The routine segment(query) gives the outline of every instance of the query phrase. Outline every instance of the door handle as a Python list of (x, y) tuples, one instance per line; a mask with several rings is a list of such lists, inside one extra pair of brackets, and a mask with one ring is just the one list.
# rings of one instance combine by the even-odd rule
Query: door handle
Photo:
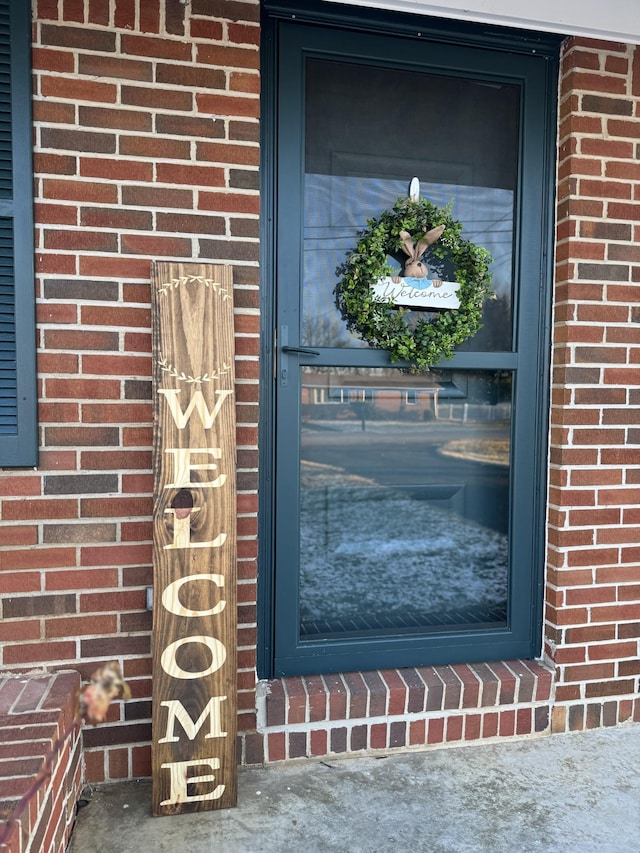
[(290, 346), (288, 343), (288, 326), (284, 325), (280, 327), (280, 338), (281, 344), (280, 348), (282, 355), (280, 361), (279, 380), (281, 387), (288, 387), (288, 370), (286, 354), (295, 353), (306, 355), (316, 356), (320, 355), (320, 351), (302, 346)]
[(321, 354), (319, 351), (305, 347), (283, 345), (281, 348), (283, 352), (287, 353), (292, 352), (316, 356)]
[[(284, 343), (281, 347), (281, 351), (284, 357), (290, 353), (296, 353), (306, 355), (316, 356), (320, 355), (320, 351), (309, 348), (298, 346), (290, 346)], [(288, 387), (288, 373), (287, 358), (283, 357), (281, 360), (279, 375), (279, 380), (282, 387)]]

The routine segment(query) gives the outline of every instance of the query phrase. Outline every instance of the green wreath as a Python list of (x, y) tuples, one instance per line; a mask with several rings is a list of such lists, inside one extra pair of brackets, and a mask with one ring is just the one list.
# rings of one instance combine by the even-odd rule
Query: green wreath
[[(455, 346), (465, 341), (480, 329), (483, 302), (490, 294), (491, 277), (489, 267), (493, 259), (487, 250), (461, 237), (462, 224), (452, 218), (450, 206), (441, 209), (423, 199), (416, 201), (405, 198), (397, 201), (392, 209), (367, 222), (368, 229), (362, 232), (357, 246), (336, 273), (341, 278), (335, 289), (336, 304), (347, 324), (348, 329), (355, 332), (371, 345), (388, 350), (392, 362), (407, 361), (412, 371), (424, 370), (453, 355)], [(370, 287), (381, 278), (395, 274), (388, 262), (388, 256), (400, 255), (402, 246), (400, 232), (405, 230), (416, 240), (439, 224), (446, 226), (442, 235), (429, 251), (435, 263), (447, 261), (453, 266), (455, 278), (460, 286), (457, 294), (460, 302), (459, 308), (439, 311), (435, 317), (413, 319), (410, 325), (407, 321), (411, 309), (395, 307), (391, 301), (380, 301), (374, 297)]]

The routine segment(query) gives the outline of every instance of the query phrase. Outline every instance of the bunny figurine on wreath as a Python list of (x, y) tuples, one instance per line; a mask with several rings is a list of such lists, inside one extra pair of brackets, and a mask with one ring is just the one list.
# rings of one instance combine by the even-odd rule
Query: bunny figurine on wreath
[(421, 239), (415, 242), (409, 232), (402, 230), (398, 233), (402, 243), (402, 249), (408, 257), (404, 264), (404, 277), (393, 276), (392, 280), (396, 285), (404, 279), (404, 284), (420, 290), (426, 289), (431, 286), (438, 288), (444, 283), (440, 280), (429, 278), (429, 267), (422, 259), (427, 249), (438, 240), (445, 230), (445, 226), (441, 225), (426, 232)]

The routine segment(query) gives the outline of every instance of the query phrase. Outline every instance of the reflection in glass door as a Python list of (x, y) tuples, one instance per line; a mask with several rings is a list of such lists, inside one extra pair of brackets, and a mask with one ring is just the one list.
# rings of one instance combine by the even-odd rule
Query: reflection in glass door
[(300, 633), (305, 638), (349, 636), (501, 626), (507, 623), (509, 499), (509, 457), (511, 426), (511, 377), (509, 373), (440, 371), (414, 378), (389, 369), (348, 369), (303, 367), (301, 394), (300, 527)]
[[(530, 655), (539, 641), (533, 636), (540, 609), (535, 603), (537, 550), (535, 465), (531, 451), (538, 439), (536, 407), (541, 391), (538, 355), (545, 148), (546, 70), (536, 57), (501, 54), (395, 38), (285, 24), (281, 27), (278, 106), (277, 317), (276, 405), (275, 674), (333, 671)], [(460, 349), (450, 364), (413, 376), (349, 332), (335, 305), (336, 271), (367, 221), (406, 195), (411, 177), (418, 176), (423, 196), (440, 207), (449, 204), (467, 239), (486, 247), (495, 258), (492, 271), (496, 299), (486, 304), (483, 329)]]
[[(512, 325), (513, 247), (519, 141), (520, 87), (511, 84), (468, 79), (452, 76), (309, 58), (305, 65), (304, 260), (302, 341), (309, 346), (366, 346), (355, 334), (349, 332), (337, 311), (333, 294), (337, 269), (357, 243), (358, 233), (370, 218), (391, 207), (398, 197), (406, 197), (411, 176), (419, 176), (422, 195), (440, 208), (451, 204), (453, 217), (464, 223), (464, 237), (489, 249), (494, 259), (492, 271), (496, 299), (486, 304), (483, 330), (465, 346), (473, 350), (510, 350)], [(398, 92), (421, 92), (416, 112), (403, 119), (404, 99), (398, 97)], [(400, 255), (389, 262), (400, 271)]]

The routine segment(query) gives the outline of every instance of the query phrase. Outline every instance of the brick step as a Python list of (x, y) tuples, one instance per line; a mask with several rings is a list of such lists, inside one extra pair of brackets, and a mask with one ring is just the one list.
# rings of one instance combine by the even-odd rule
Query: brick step
[[(4, 830), (21, 798), (30, 788), (52, 746), (73, 722), (81, 679), (77, 672), (66, 671), (34, 675), (0, 675), (0, 834)], [(0, 845), (0, 853), (64, 853), (75, 818), (75, 807), (81, 788), (81, 742), (78, 731), (74, 731), (53, 760), (51, 777), (45, 781), (12, 827), (6, 842)]]
[[(260, 683), (258, 693), (258, 735), (265, 738), (265, 754), (268, 762), (314, 757), (331, 757), (408, 748), (421, 748), (484, 739), (549, 735), (553, 688), (552, 670), (537, 661), (514, 660), (484, 664), (436, 666), (322, 676), (289, 677)], [(247, 741), (247, 757), (252, 745)]]

